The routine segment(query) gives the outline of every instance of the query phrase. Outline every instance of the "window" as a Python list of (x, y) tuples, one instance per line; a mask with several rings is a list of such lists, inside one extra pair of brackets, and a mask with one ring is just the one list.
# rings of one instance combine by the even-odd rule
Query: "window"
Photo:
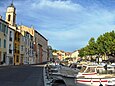
[(23, 51), (23, 44), (21, 47), (21, 51)]
[(9, 44), (9, 53), (11, 54), (12, 53), (11, 44)]
[(5, 33), (5, 26), (6, 25), (2, 24), (2, 29), (1, 27), (2, 30), (1, 31)]
[(12, 37), (12, 31), (10, 31), (10, 37)]
[(4, 38), (4, 48), (6, 48), (6, 40)]
[(4, 25), (3, 32), (6, 33), (6, 25)]
[(10, 34), (9, 39), (11, 42), (12, 40), (12, 32), (11, 30), (9, 36)]
[(8, 21), (10, 21), (11, 17), (11, 15), (8, 15)]
[(0, 49), (1, 47), (1, 37), (0, 39)]
[(9, 44), (9, 49), (11, 49), (11, 44)]
[(14, 24), (15, 22), (15, 17), (14, 15), (13, 22)]
[(17, 62), (19, 62), (19, 56), (17, 56), (16, 61)]

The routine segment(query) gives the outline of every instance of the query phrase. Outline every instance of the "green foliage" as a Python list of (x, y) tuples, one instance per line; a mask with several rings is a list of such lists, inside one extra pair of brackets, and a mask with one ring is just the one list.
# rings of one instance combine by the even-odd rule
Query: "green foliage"
[(110, 55), (115, 56), (115, 31), (111, 31), (113, 32), (108, 32), (104, 34), (99, 36), (95, 42), (95, 39), (93, 37), (90, 39), (87, 46), (81, 49), (80, 48), (79, 55), (81, 57), (83, 57), (88, 55), (92, 56), (93, 55)]
[(55, 49), (51, 49), (53, 50), (51, 51), (56, 53), (58, 51)]
[(98, 46), (97, 44), (98, 50), (98, 54), (104, 55), (102, 54), (111, 55), (115, 55), (115, 33), (113, 30), (112, 32), (108, 32), (98, 37), (97, 42)]

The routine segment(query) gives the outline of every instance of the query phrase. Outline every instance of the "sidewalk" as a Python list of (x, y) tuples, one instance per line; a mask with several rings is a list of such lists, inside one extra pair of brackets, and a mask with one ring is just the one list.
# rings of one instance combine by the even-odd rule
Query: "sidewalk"
[(44, 73), (43, 77), (44, 75), (44, 86), (51, 86), (52, 84), (52, 79), (48, 77), (48, 74), (46, 69), (46, 65), (44, 65), (43, 75)]

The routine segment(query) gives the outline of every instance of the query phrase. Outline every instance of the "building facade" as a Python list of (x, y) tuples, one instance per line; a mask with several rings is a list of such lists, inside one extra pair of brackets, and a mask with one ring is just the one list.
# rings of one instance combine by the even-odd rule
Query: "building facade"
[(16, 24), (16, 9), (13, 4), (12, 2), (11, 5), (7, 7), (6, 13), (6, 17), (5, 21), (1, 19), (1, 15), (0, 18), (0, 64), (13, 65), (30, 64), (32, 64), (44, 62), (48, 60), (48, 40), (32, 27), (30, 28), (26, 26), (23, 25), (19, 26)]
[(24, 31), (19, 30), (21, 31), (20, 44), (20, 52), (21, 64), (25, 64), (26, 63), (25, 58), (26, 60), (25, 55), (26, 55), (25, 52), (25, 45), (26, 47), (25, 40)]
[(80, 58), (78, 55), (79, 55), (79, 51), (78, 50), (74, 50), (76, 51), (72, 52), (71, 56), (74, 60), (76, 62), (81, 59)]
[(7, 43), (8, 33), (8, 23), (1, 19), (0, 20), (0, 64), (7, 64), (7, 45), (8, 41)]
[(38, 32), (35, 30), (35, 37), (34, 35), (35, 43), (34, 42), (35, 46), (34, 44), (35, 48), (34, 50), (37, 50), (35, 51), (36, 55), (36, 63), (39, 63), (47, 61), (48, 55), (48, 50), (47, 52), (48, 48), (48, 40)]
[(7, 54), (6, 58), (7, 56), (7, 60), (6, 64), (9, 65), (13, 65), (14, 63), (14, 39), (15, 35), (14, 37), (15, 30), (9, 27), (8, 26), (8, 30), (7, 43)]
[(14, 44), (14, 65), (20, 65), (21, 64), (20, 51), (20, 42), (21, 34), (19, 30), (17, 30), (15, 31)]
[[(23, 41), (25, 43), (25, 57), (24, 57), (25, 59), (24, 59), (24, 64), (34, 64), (35, 63), (35, 55), (34, 55), (34, 29), (33, 28), (29, 28), (30, 27), (24, 26), (24, 25), (18, 26), (18, 29), (20, 29), (21, 30), (21, 32), (23, 34), (24, 37), (24, 41)], [(24, 41), (25, 41), (25, 42)]]

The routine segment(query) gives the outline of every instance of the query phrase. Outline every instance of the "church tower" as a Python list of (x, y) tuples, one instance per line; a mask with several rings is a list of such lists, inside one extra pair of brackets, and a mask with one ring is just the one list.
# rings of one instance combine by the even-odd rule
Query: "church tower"
[(7, 21), (10, 25), (15, 26), (16, 24), (16, 12), (15, 14), (16, 10), (16, 9), (13, 4), (13, 0), (12, 1), (11, 5), (7, 7), (6, 16), (6, 23)]

